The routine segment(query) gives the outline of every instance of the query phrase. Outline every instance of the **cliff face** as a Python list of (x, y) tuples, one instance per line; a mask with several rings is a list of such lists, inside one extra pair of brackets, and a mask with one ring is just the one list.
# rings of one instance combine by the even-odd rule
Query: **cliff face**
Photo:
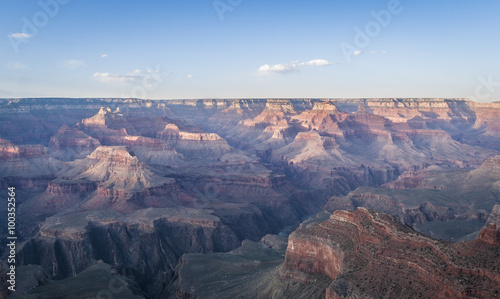
[(157, 133), (157, 138), (163, 140), (167, 143), (170, 144), (178, 150), (189, 156), (204, 156), (208, 155), (213, 156), (219, 156), (230, 150), (230, 147), (224, 139), (214, 133), (196, 132), (188, 132), (182, 131), (174, 124), (167, 124), (163, 130)]
[(486, 223), (489, 224), (494, 224), (498, 227), (500, 227), (500, 204), (494, 206)]
[(499, 264), (498, 255), (500, 248), (497, 241), (499, 231), (494, 227), (485, 228), (477, 240), (453, 244), (439, 242), (417, 234), (387, 215), (362, 209), (353, 212), (337, 211), (326, 221), (315, 226), (299, 230), (291, 234), (284, 265), (280, 275), (282, 279), (299, 280), (306, 284), (311, 282), (314, 274), (321, 274), (330, 278), (332, 282), (326, 291), (326, 298), (385, 297), (464, 298), (475, 296), (495, 297), (500, 291), (499, 285), (500, 277), (497, 271)]
[(48, 182), (54, 178), (57, 173), (63, 169), (62, 163), (51, 156), (48, 149), (41, 145), (15, 145), (8, 141), (0, 139), (0, 184), (5, 188), (13, 186), (28, 192), (39, 192), (46, 188)]
[[(454, 241), (470, 239), (476, 237), (484, 223), (497, 223), (498, 213), (498, 199), (496, 195), (500, 178), (500, 170), (497, 166), (497, 156), (485, 161), (480, 168), (472, 170), (451, 169), (434, 166), (430, 166), (421, 170), (408, 171), (399, 176), (397, 180), (384, 184), (381, 188), (361, 187), (342, 197), (338, 196), (331, 197), (324, 209), (331, 212), (340, 209), (352, 210), (358, 207), (363, 207), (380, 211), (399, 217), (406, 224), (413, 227), (417, 230), (431, 235), (436, 238)], [(463, 225), (461, 230), (451, 230), (452, 224)]]
[[(158, 206), (165, 207), (176, 201), (179, 195), (179, 188), (175, 185), (175, 180), (161, 177), (149, 170), (147, 166), (136, 157), (134, 152), (125, 147), (110, 147), (100, 146), (86, 159), (73, 162), (73, 167), (61, 176), (69, 179), (68, 183), (84, 181), (97, 185), (97, 191), (94, 197), (91, 197), (81, 204), (80, 209), (113, 209), (125, 212), (129, 212), (139, 208), (143, 208), (153, 206)], [(153, 198), (161, 196), (161, 200)]]
[(25, 243), (19, 250), (19, 265), (39, 264), (48, 275), (57, 279), (65, 278), (79, 273), (97, 260), (101, 260), (113, 266), (121, 273), (144, 285), (155, 280), (160, 287), (168, 283), (179, 258), (184, 252), (202, 253), (232, 250), (239, 245), (239, 240), (229, 228), (220, 222), (219, 218), (209, 214), (189, 209), (146, 209), (127, 215), (115, 212), (87, 212), (48, 218), (41, 227), (38, 236)]
[(60, 160), (67, 161), (73, 160), (77, 158), (83, 158), (93, 152), (97, 147), (101, 145), (97, 139), (93, 138), (77, 129), (66, 126), (62, 126), (50, 140), (49, 147), (53, 152), (53, 156)]
[[(161, 271), (148, 261), (147, 252), (159, 254), (168, 242), (183, 244), (156, 262), (171, 266), (182, 253), (201, 248), (205, 251), (229, 250), (235, 238), (257, 241), (267, 233), (288, 234), (305, 218), (320, 211), (330, 197), (327, 209), (375, 208), (400, 217), (406, 224), (427, 226), (425, 231), (439, 233), (459, 230), (478, 234), (485, 221), (496, 222), (494, 206), (499, 204), (497, 194), (500, 173), (496, 156), (500, 148), (500, 137), (498, 133), (499, 103), (481, 104), (459, 99), (263, 99), (150, 101), (133, 99), (0, 99), (0, 183), (2, 187), (15, 186), (20, 190), (20, 233), (26, 240), (26, 257), (32, 258), (37, 249), (46, 253), (61, 271), (52, 272), (52, 265), (43, 265), (48, 278), (70, 276), (90, 265), (97, 256), (116, 267), (130, 265), (124, 273), (138, 273), (141, 288), (146, 289), (156, 279), (170, 280), (170, 274), (153, 274)], [(286, 261), (292, 276), (300, 280), (305, 270), (330, 280), (342, 277), (350, 267), (327, 261), (340, 260), (345, 251), (333, 241), (311, 236), (301, 244), (295, 232), (290, 242), (298, 251), (290, 253)], [(150, 208), (161, 210), (168, 216), (155, 218), (158, 226), (125, 220), (85, 221), (88, 230), (59, 229), (54, 234), (51, 217), (79, 215), (83, 213), (104, 213), (133, 214)], [(165, 210), (190, 208), (217, 217), (216, 226), (188, 223), (192, 216), (186, 215), (178, 228)], [(496, 236), (492, 231), (484, 230), (481, 244), (495, 244)], [(176, 230), (185, 232), (186, 240), (178, 236)], [(135, 245), (133, 253), (127, 252), (129, 243)], [(101, 252), (94, 244), (106, 243)], [(60, 252), (65, 252), (61, 260), (56, 259)]]
[[(287, 253), (285, 260), (285, 267), (290, 270), (309, 273), (326, 275), (333, 280), (343, 272), (343, 262), (344, 258), (343, 253), (335, 243), (322, 238), (315, 238), (315, 236), (311, 236), (307, 239), (303, 238), (298, 238), (292, 233), (289, 238)], [(282, 275), (286, 278), (286, 273)]]
[(500, 244), (500, 231), (495, 224), (491, 223), (486, 227), (482, 229), (479, 235), (479, 240), (494, 246), (499, 246)]

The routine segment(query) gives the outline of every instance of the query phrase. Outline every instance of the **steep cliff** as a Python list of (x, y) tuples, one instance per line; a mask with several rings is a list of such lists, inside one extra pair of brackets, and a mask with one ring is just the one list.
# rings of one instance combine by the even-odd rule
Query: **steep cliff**
[(100, 144), (99, 140), (91, 137), (78, 129), (66, 126), (62, 126), (55, 135), (50, 138), (49, 148), (52, 152), (52, 155), (58, 159), (64, 161), (70, 161), (79, 158), (84, 158), (95, 150)]
[(235, 234), (216, 217), (210, 214), (192, 209), (154, 209), (150, 208), (125, 215), (119, 212), (109, 211), (88, 212), (64, 215), (57, 215), (47, 219), (41, 224), (39, 234), (23, 244), (18, 253), (19, 265), (39, 264), (48, 277), (59, 279), (76, 275), (97, 261), (101, 260), (117, 269), (118, 273), (128, 277), (139, 283), (145, 292), (163, 288), (172, 277), (177, 261), (182, 254), (188, 252), (203, 253), (221, 251), (228, 251), (237, 247), (240, 243)]
[[(70, 276), (93, 264), (97, 255), (139, 283), (139, 287), (151, 294), (155, 293), (155, 280), (169, 281), (177, 258), (194, 247), (226, 251), (232, 249), (224, 240), (258, 240), (267, 233), (288, 235), (304, 219), (320, 211), (328, 200), (326, 210), (372, 208), (398, 216), (407, 224), (435, 237), (456, 241), (481, 236), (481, 244), (495, 244), (495, 230), (487, 227), (481, 232), (485, 222), (496, 223), (500, 174), (497, 158), (500, 148), (499, 120), (500, 103), (476, 103), (463, 99), (219, 99), (154, 101), (129, 99), (0, 99), (0, 175), (2, 187), (17, 186), (19, 193), (20, 236), (32, 255), (36, 247), (56, 261), (56, 277)], [(345, 275), (346, 267), (333, 267), (325, 261), (339, 254), (335, 241), (309, 236), (303, 245), (295, 239), (291, 239), (294, 248), (301, 248), (309, 252), (290, 253), (286, 263), (292, 267), (289, 273), (296, 281), (288, 294), (268, 288), (267, 296), (293, 297), (308, 276), (303, 271), (309, 269), (317, 282), (304, 289), (303, 296), (335, 295), (339, 289), (326, 290), (338, 271)], [(158, 272), (146, 253), (159, 254), (166, 241), (156, 242), (150, 225), (137, 224), (138, 228), (122, 217), (150, 209), (183, 209), (187, 208), (218, 218), (216, 227), (229, 228), (218, 238), (200, 237), (217, 228), (188, 224), (190, 211), (182, 220), (182, 229), (158, 217), (155, 234), (183, 245), (159, 264), (168, 263), (168, 274), (145, 274)], [(85, 229), (74, 230), (63, 220), (68, 229), (53, 230), (53, 219), (77, 219), (81, 213), (99, 213), (110, 215), (106, 220), (83, 221)], [(176, 230), (185, 231), (189, 241), (176, 237)], [(276, 268), (265, 270), (268, 280), (277, 272)], [(52, 277), (52, 264), (42, 267)], [(132, 253), (123, 244), (136, 244)], [(66, 257), (57, 261), (60, 252), (67, 252)], [(243, 295), (235, 287), (229, 294)], [(94, 244), (105, 244), (101, 252)], [(185, 294), (192, 294), (187, 288), (181, 288)]]
[(500, 249), (497, 239), (499, 232), (495, 227), (485, 228), (478, 239), (472, 241), (452, 244), (439, 242), (417, 234), (389, 216), (364, 209), (358, 209), (354, 212), (336, 211), (330, 219), (315, 226), (296, 231), (290, 236), (284, 266), (281, 271), (280, 278), (286, 280), (301, 280), (305, 288), (312, 283), (316, 274), (327, 276), (332, 282), (325, 292), (326, 298), (350, 298), (354, 297), (369, 298), (381, 297), (402, 298), (418, 297), (431, 298), (442, 298), (497, 297), (500, 291), (500, 276), (497, 271), (499, 264), (498, 254)]

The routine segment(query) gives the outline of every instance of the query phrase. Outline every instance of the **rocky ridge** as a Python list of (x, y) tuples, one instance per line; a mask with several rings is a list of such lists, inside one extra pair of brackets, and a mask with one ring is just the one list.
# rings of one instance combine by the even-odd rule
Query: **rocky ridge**
[[(266, 233), (287, 234), (308, 216), (321, 210), (329, 197), (328, 210), (351, 209), (363, 206), (377, 209), (396, 215), (415, 228), (438, 237), (460, 238), (453, 230), (453, 225), (471, 234), (462, 238), (473, 239), (486, 221), (495, 222), (498, 182), (496, 155), (500, 144), (497, 127), (499, 103), (480, 104), (461, 99), (305, 99), (188, 100), (150, 101), (131, 99), (0, 99), (0, 136), (4, 138), (0, 163), (2, 186), (17, 186), (21, 193), (21, 239), (39, 244), (43, 248), (74, 248), (90, 244), (105, 234), (94, 234), (84, 230), (63, 229), (51, 230), (54, 219), (101, 211), (121, 219), (104, 229), (113, 237), (133, 228), (115, 213), (128, 214), (150, 209), (167, 214), (168, 209), (192, 209), (215, 217), (239, 243), (246, 238), (257, 242)], [(43, 271), (47, 278), (73, 276), (95, 261), (84, 258), (88, 254), (72, 249), (66, 251), (66, 261), (57, 261), (64, 270), (55, 274), (47, 264)], [(120, 272), (129, 278), (138, 279), (133, 273), (151, 273), (149, 264), (131, 263), (131, 268)], [(158, 291), (150, 282), (158, 277), (151, 274), (139, 283), (142, 293), (150, 296)], [(123, 247), (113, 245), (112, 255), (105, 260), (116, 268), (122, 263)], [(137, 236), (149, 240), (150, 226), (146, 219), (139, 217)], [(169, 262), (168, 273), (174, 268), (178, 257), (192, 247), (183, 242)], [(198, 240), (199, 230), (187, 228), (192, 224), (179, 220), (179, 229), (185, 229), (188, 239)], [(318, 250), (327, 255), (335, 254), (328, 246), (312, 240)], [(493, 231), (485, 231), (482, 239), (494, 244), (496, 236)], [(318, 283), (328, 288), (330, 277), (321, 274)], [(222, 241), (196, 240), (207, 248)], [(37, 246), (24, 248), (23, 255), (32, 256)], [(101, 220), (84, 224), (103, 227)], [(54, 242), (42, 243), (42, 238), (56, 238)], [(336, 269), (328, 267), (320, 271), (335, 273)], [(318, 262), (314, 268), (322, 269), (324, 263)]]
[(477, 240), (452, 244), (439, 242), (417, 234), (394, 219), (386, 215), (364, 209), (358, 209), (352, 212), (338, 211), (334, 212), (330, 219), (315, 226), (296, 231), (290, 237), (284, 264), (279, 277), (290, 280), (302, 280), (306, 285), (311, 282), (310, 275), (325, 275), (331, 280), (331, 284), (325, 291), (326, 298), (378, 297), (389, 297), (408, 298), (412, 297), (443, 298), (495, 297), (499, 294), (500, 276), (498, 272), (499, 263), (498, 256), (500, 248), (497, 239), (499, 232), (495, 227), (484, 228)]

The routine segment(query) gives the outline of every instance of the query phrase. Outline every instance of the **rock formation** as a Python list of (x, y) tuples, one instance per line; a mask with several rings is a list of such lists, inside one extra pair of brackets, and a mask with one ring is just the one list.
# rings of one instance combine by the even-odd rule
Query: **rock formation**
[(97, 211), (54, 216), (46, 220), (40, 228), (39, 234), (23, 244), (19, 251), (18, 256), (20, 265), (35, 264), (41, 265), (45, 272), (58, 279), (74, 276), (99, 260), (111, 265), (121, 274), (132, 278), (141, 285), (147, 285), (156, 282), (149, 287), (162, 289), (172, 277), (177, 261), (182, 254), (188, 252), (205, 253), (219, 251), (228, 251), (239, 246), (239, 241), (232, 231), (215, 216), (197, 210), (187, 209), (154, 209), (150, 208), (137, 211), (127, 215), (112, 211)]
[(70, 161), (79, 158), (84, 158), (95, 150), (100, 144), (99, 140), (93, 138), (81, 131), (77, 129), (66, 126), (62, 126), (55, 135), (51, 137), (49, 147), (52, 151), (52, 155), (58, 159), (64, 161)]
[[(173, 100), (105, 99), (0, 99), (0, 182), (3, 187), (14, 186), (19, 190), (18, 213), (22, 266), (34, 271), (27, 281), (40, 277), (39, 291), (47, 292), (54, 279), (77, 277), (100, 258), (131, 283), (134, 294), (169, 296), (176, 293), (186, 297), (202, 294), (187, 288), (189, 278), (174, 287), (176, 264), (184, 253), (234, 250), (246, 239), (241, 250), (216, 257), (226, 261), (231, 271), (249, 267), (245, 277), (260, 287), (273, 280), (272, 285), (260, 294), (264, 297), (370, 296), (369, 288), (392, 297), (411, 289), (425, 297), (435, 285), (426, 280), (422, 271), (395, 254), (391, 246), (404, 250), (408, 239), (423, 242), (421, 255), (409, 254), (415, 264), (422, 256), (425, 271), (438, 269), (443, 276), (428, 276), (443, 281), (443, 296), (496, 296), (484, 286), (496, 279), (489, 274), (493, 269), (477, 264), (478, 273), (472, 274), (470, 266), (478, 261), (490, 261), (490, 255), (477, 256), (472, 253), (471, 244), (480, 249), (496, 245), (498, 235), (490, 223), (498, 224), (500, 165), (499, 103), (476, 103), (463, 99), (233, 99)], [(330, 220), (356, 236), (353, 226), (364, 228), (357, 221), (372, 223), (373, 231), (361, 231), (362, 241), (353, 251), (327, 236), (331, 232), (347, 237), (332, 228), (328, 233), (305, 234), (301, 231), (323, 227), (307, 220), (292, 236), (284, 270), (278, 271), (282, 245), (277, 237), (261, 238), (267, 234), (289, 235), (304, 220), (324, 209), (333, 212), (340, 209), (353, 210), (364, 207), (391, 214), (421, 232), (452, 241), (475, 240), (453, 245), (403, 233), (384, 234), (375, 227), (400, 227), (383, 216), (353, 213), (352, 223)], [(404, 271), (395, 281), (405, 286), (400, 291), (379, 278), (358, 282), (357, 269), (344, 260), (358, 250), (364, 255), (353, 258), (357, 263), (376, 267), (365, 258), (380, 255), (388, 260), (380, 269), (391, 270), (400, 266)], [(246, 296), (236, 280), (231, 280), (230, 287), (216, 289), (229, 296)], [(422, 281), (414, 289), (404, 277), (412, 269)], [(183, 267), (205, 259), (186, 256), (181, 261)], [(271, 264), (251, 264), (261, 255), (270, 257)], [(230, 263), (241, 258), (246, 259), (241, 268)], [(280, 276), (289, 279), (285, 287), (274, 278)], [(344, 254), (343, 265), (327, 262), (341, 259)], [(436, 258), (423, 253), (430, 250), (438, 254)], [(0, 237), (5, 237), (6, 230), (0, 227)], [(465, 252), (473, 262), (462, 259)], [(37, 257), (47, 255), (47, 262)], [(308, 284), (311, 274), (315, 284)], [(259, 272), (267, 281), (261, 282)]]
[(500, 276), (498, 272), (499, 263), (498, 254), (500, 249), (498, 241), (499, 232), (495, 227), (485, 228), (477, 240), (452, 244), (439, 242), (417, 234), (389, 216), (364, 209), (358, 209), (354, 212), (336, 211), (330, 219), (315, 226), (299, 230), (291, 234), (284, 264), (279, 277), (284, 280), (302, 280), (305, 289), (314, 279), (315, 275), (323, 275), (329, 278), (331, 283), (325, 291), (326, 298), (347, 298), (358, 297), (362, 298), (383, 297), (404, 298), (409, 297), (441, 298), (496, 297), (500, 291)]

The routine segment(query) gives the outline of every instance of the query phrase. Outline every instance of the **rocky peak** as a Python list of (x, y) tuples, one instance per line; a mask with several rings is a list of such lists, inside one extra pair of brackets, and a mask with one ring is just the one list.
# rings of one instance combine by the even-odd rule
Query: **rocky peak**
[(266, 102), (266, 107), (265, 109), (269, 111), (281, 111), (285, 113), (295, 113), (293, 106), (290, 100), (275, 99), (271, 99)]
[(112, 111), (109, 107), (101, 107), (98, 113), (98, 115), (105, 115), (113, 112)]
[(90, 145), (99, 145), (99, 141), (96, 139), (75, 128), (64, 125), (59, 129), (55, 135), (51, 137), (50, 142), (50, 147), (59, 149), (60, 147), (69, 146), (79, 146), (80, 144), (87, 143)]
[(33, 145), (21, 145), (17, 146), (6, 140), (0, 138), (0, 158), (6, 159), (9, 158), (25, 158), (45, 156), (48, 155), (47, 149), (42, 145), (37, 144)]
[(317, 130), (314, 129), (307, 132), (300, 132), (296, 135), (295, 139), (296, 141), (303, 140), (316, 140), (320, 141), (321, 140), (321, 136), (319, 134)]
[(174, 124), (167, 124), (164, 129), (166, 131), (174, 131), (179, 132), (180, 130), (178, 126)]
[(490, 223), (488, 226), (482, 229), (479, 235), (479, 240), (480, 240), (491, 245), (500, 245), (500, 231), (494, 223)]
[(108, 121), (122, 115), (118, 113), (113, 113), (111, 109), (108, 107), (101, 107), (98, 113), (92, 117), (91, 118), (83, 119), (82, 122), (84, 125), (97, 126), (106, 126)]
[(369, 113), (364, 106), (365, 105), (359, 105), (356, 114), (360, 114), (362, 115), (369, 114)]
[(318, 102), (320, 103), (315, 103), (312, 109), (313, 111), (318, 112), (322, 112), (329, 113), (338, 112), (338, 110), (336, 106), (330, 102)]
[(498, 204), (494, 206), (487, 221), (487, 224), (495, 224), (497, 228), (500, 228), (500, 204), (499, 206)]
[(481, 167), (485, 168), (496, 169), (500, 169), (500, 155), (493, 157), (485, 160), (483, 163)]
[(88, 156), (88, 158), (101, 160), (102, 159), (108, 159), (113, 162), (118, 163), (129, 164), (134, 162), (138, 162), (137, 156), (136, 158), (134, 153), (129, 147), (123, 146), (99, 146), (93, 153)]

